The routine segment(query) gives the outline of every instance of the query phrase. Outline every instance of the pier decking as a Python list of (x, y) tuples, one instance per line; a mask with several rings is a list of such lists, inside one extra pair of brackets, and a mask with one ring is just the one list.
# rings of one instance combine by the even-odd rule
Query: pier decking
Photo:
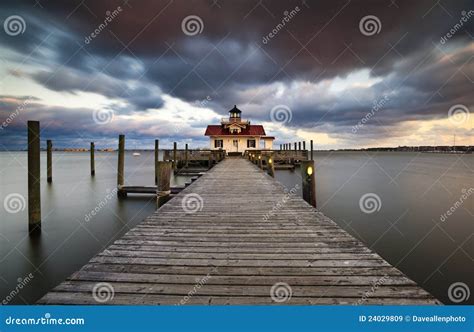
[[(435, 304), (439, 302), (379, 256), (343, 230), (296, 195), (284, 191), (283, 186), (247, 160), (240, 158), (227, 158), (183, 190), (144, 221), (91, 260), (84, 267), (43, 297), (39, 302), (45, 304), (100, 304), (94, 298), (92, 290), (100, 282), (109, 283), (114, 292), (106, 304), (356, 304)], [(279, 287), (284, 287), (284, 301), (280, 302), (282, 293), (272, 294)], [(185, 210), (182, 203), (190, 203)]]

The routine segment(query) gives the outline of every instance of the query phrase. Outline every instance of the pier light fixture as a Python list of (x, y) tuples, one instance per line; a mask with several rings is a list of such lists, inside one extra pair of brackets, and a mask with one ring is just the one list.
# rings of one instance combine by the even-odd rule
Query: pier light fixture
[(261, 155), (259, 155), (258, 157), (259, 161), (261, 159)]
[(308, 166), (306, 170), (307, 173), (310, 177), (313, 173), (313, 168), (312, 166)]
[(271, 164), (272, 164), (272, 158), (269, 158), (268, 163)]

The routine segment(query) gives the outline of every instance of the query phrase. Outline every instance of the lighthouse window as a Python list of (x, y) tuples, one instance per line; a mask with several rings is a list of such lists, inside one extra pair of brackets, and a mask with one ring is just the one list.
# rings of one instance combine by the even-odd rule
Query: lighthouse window
[(214, 143), (214, 147), (217, 148), (222, 148), (223, 146), (223, 140), (215, 140)]
[(256, 143), (255, 139), (250, 139), (248, 140), (247, 141), (247, 148), (254, 148), (256, 147)]

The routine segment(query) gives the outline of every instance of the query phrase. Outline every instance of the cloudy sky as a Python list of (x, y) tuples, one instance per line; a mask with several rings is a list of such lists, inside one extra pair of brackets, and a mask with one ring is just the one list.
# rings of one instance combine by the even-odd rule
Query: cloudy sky
[(204, 133), (207, 124), (216, 124), (236, 104), (254, 124), (263, 124), (268, 135), (276, 136), (276, 144), (311, 138), (319, 149), (409, 145), (451, 145), (455, 134), (457, 144), (474, 144), (474, 3), (470, 1), (335, 0), (329, 1), (226, 1), (222, 0), (126, 1), (1, 1), (0, 8), (1, 27), (0, 32), (0, 149), (22, 149), (26, 147), (26, 120), (41, 120), (42, 139), (53, 139), (56, 147), (87, 147), (87, 142), (94, 140), (98, 147), (115, 147), (118, 133), (126, 134), (128, 147), (152, 147), (154, 138), (159, 138), (165, 147), (174, 141), (190, 143), (194, 147), (205, 147), (209, 143)]

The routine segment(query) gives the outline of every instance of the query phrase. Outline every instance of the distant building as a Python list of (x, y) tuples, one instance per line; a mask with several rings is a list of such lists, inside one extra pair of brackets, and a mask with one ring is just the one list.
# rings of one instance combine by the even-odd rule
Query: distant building
[(213, 150), (217, 150), (221, 149), (233, 153), (241, 153), (247, 150), (259, 150), (266, 149), (271, 150), (273, 147), (273, 140), (276, 138), (266, 135), (263, 125), (251, 125), (250, 121), (241, 119), (241, 112), (235, 105), (229, 112), (229, 118), (223, 118), (220, 125), (208, 125), (205, 133), (210, 139), (210, 148)]

